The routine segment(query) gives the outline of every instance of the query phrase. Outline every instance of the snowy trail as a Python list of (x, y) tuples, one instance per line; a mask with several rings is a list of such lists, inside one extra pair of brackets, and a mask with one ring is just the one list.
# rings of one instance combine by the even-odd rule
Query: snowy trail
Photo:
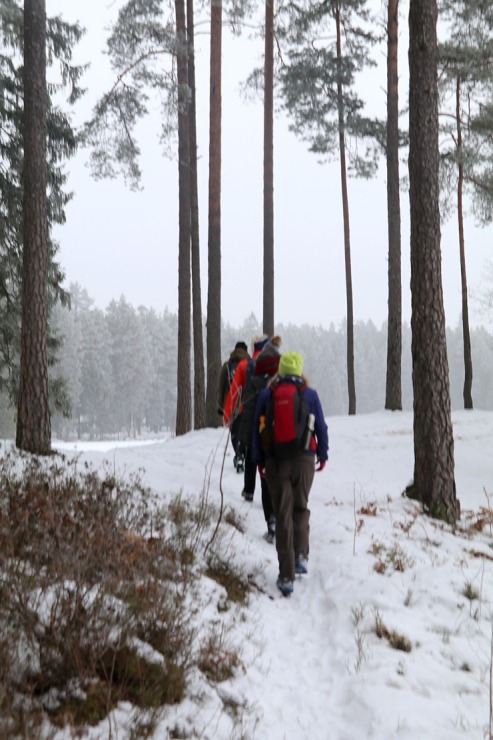
[[(255, 740), (287, 740), (294, 738), (309, 737), (313, 740), (353, 740), (358, 734), (362, 719), (369, 729), (374, 723), (373, 710), (364, 703), (352, 675), (351, 663), (355, 663), (357, 654), (350, 609), (346, 604), (339, 608), (332, 594), (335, 573), (322, 556), (332, 524), (333, 514), (315, 485), (311, 503), (311, 553), (308, 576), (296, 576), (293, 595), (287, 598), (282, 596), (275, 585), (278, 569), (275, 546), (262, 543), (262, 570), (256, 580), (263, 591), (255, 598), (259, 600), (258, 609), (262, 614), (262, 623), (259, 627), (263, 640), (269, 642), (268, 663), (260, 657), (249, 666), (244, 688), (261, 720), (255, 734)], [(253, 505), (229, 500), (247, 519), (247, 535), (255, 541), (260, 539), (264, 524), (259, 494), (257, 489)], [(268, 689), (270, 683), (274, 686), (282, 686), (283, 701), (273, 706)], [(228, 490), (234, 489), (235, 478), (227, 475)]]

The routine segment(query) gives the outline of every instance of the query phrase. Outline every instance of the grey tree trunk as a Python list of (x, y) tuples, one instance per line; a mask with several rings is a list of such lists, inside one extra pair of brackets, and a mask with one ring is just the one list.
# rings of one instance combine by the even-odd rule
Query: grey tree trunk
[(207, 340), (207, 377), (206, 416), (208, 426), (220, 426), (221, 418), (217, 412), (217, 389), (221, 367), (221, 189), (221, 126), (222, 108), (221, 85), (222, 13), (222, 0), (211, 0), (211, 41), (210, 64), (210, 117), (209, 162), (208, 266)]
[(191, 231), (190, 166), (189, 111), (188, 84), (188, 48), (186, 34), (185, 8), (183, 0), (175, 0), (177, 43), (178, 118), (179, 191), (179, 223), (178, 330), (177, 389), (176, 435), (181, 435), (190, 431), (192, 427), (191, 387)]
[(263, 230), (264, 246), (263, 257), (264, 261), (263, 280), (263, 331), (271, 337), (274, 333), (274, 167), (273, 160), (274, 92), (274, 0), (265, 0), (265, 48), (264, 71), (264, 162), (263, 166), (264, 186), (264, 225)]
[(437, 73), (437, 0), (410, 0), (409, 25), (410, 38), (409, 57), (410, 79), (409, 91), (410, 127), (409, 172), (410, 179), (412, 336), (413, 388), (414, 394), (414, 483), (407, 493), (421, 501), (430, 515), (454, 523), (460, 515), (460, 505), (456, 497), (454, 473), (454, 444), (451, 417), (449, 382), (441, 272), (439, 195), (438, 104)]
[[(345, 265), (346, 285), (347, 315), (347, 369), (348, 391), (348, 413), (353, 416), (356, 412), (356, 401), (354, 359), (354, 327), (352, 281), (350, 238), (350, 226), (345, 141), (344, 109), (341, 76), (339, 73), (337, 86), (338, 94), (339, 140), (341, 180), (344, 232)], [(338, 66), (341, 67), (342, 54), (340, 12), (338, 8), (336, 12), (337, 54)]]
[(464, 362), (464, 384), (463, 389), (464, 409), (473, 409), (472, 389), (473, 373), (468, 307), (468, 295), (465, 250), (464, 224), (463, 215), (463, 193), (464, 167), (461, 159), (462, 147), (462, 136), (460, 104), (461, 81), (457, 77), (456, 94), (457, 147), (459, 153), (457, 199), (457, 204), (459, 239), (462, 301), (463, 352)]
[(206, 424), (205, 403), (205, 379), (201, 287), (198, 191), (197, 162), (196, 105), (195, 65), (194, 44), (194, 7), (193, 0), (187, 0), (187, 24), (189, 53), (188, 58), (188, 78), (191, 95), (189, 123), (190, 153), (190, 187), (191, 209), (191, 248), (193, 337), (194, 357), (194, 429), (204, 428)]
[(402, 410), (402, 293), (401, 270), (401, 223), (399, 177), (399, 136), (398, 101), (398, 0), (388, 0), (387, 52), (387, 200), (389, 253), (388, 270), (388, 323), (386, 389), (385, 408), (389, 410)]
[(46, 37), (46, 0), (24, 0), (24, 122), (23, 221), (23, 250), (22, 317), (19, 385), (17, 415), (16, 444), (18, 448), (36, 454), (48, 454), (51, 450), (51, 420), (49, 406), (47, 344), (47, 298), (48, 244), (46, 143), (47, 138)]

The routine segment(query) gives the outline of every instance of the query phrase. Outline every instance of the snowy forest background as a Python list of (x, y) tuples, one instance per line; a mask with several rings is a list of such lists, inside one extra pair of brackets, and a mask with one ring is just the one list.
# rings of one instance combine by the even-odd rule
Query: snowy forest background
[[(86, 290), (71, 284), (71, 309), (58, 305), (53, 312), (50, 330), (62, 343), (57, 353), (59, 362), (51, 368), (52, 378), (65, 378), (69, 417), (54, 413), (52, 421), (54, 435), (59, 438), (116, 436), (123, 437), (174, 430), (177, 404), (177, 314), (169, 312), (159, 314), (153, 309), (142, 307), (135, 308), (123, 297), (112, 301), (104, 311), (96, 307)], [(318, 391), (327, 416), (347, 414), (348, 408), (345, 324), (326, 328), (305, 325), (301, 326), (278, 324), (275, 331), (283, 338), (283, 352), (292, 349), (302, 352), (309, 381)], [(387, 329), (386, 324), (379, 327), (370, 321), (355, 323), (355, 371), (358, 414), (384, 409)], [(493, 335), (486, 327), (472, 329), (471, 336), (474, 375), (473, 398), (475, 409), (493, 410)], [(462, 326), (459, 320), (456, 326), (446, 329), (450, 376), (452, 409), (463, 409), (462, 395), (464, 374)], [(226, 361), (237, 340), (243, 339), (249, 346), (252, 336), (263, 332), (258, 318), (252, 313), (239, 327), (222, 324), (222, 360)], [(403, 324), (402, 385), (403, 410), (412, 410), (411, 328), (408, 323)], [(5, 399), (0, 419), (2, 437), (13, 436), (14, 422)]]

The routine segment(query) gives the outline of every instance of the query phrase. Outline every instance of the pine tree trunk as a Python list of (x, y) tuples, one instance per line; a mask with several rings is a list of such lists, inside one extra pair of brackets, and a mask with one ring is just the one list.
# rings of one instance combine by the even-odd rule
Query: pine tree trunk
[(407, 492), (422, 502), (425, 508), (431, 515), (453, 523), (460, 515), (460, 505), (456, 498), (454, 474), (454, 444), (451, 417), (449, 382), (441, 272), (439, 195), (438, 106), (437, 71), (437, 0), (411, 0), (409, 18), (410, 41), (409, 56), (410, 80), (410, 146), (409, 155), (411, 238), (412, 350), (414, 405), (414, 484)]
[(178, 288), (178, 337), (176, 436), (186, 433), (192, 429), (191, 416), (191, 383), (190, 379), (191, 369), (191, 227), (190, 170), (189, 122), (188, 77), (188, 50), (186, 38), (185, 6), (183, 0), (175, 0), (177, 43), (178, 118), (179, 189), (179, 265)]
[(388, 324), (386, 390), (385, 408), (389, 410), (402, 410), (402, 383), (401, 379), (402, 353), (402, 297), (401, 274), (401, 229), (399, 171), (399, 136), (398, 101), (398, 0), (388, 0), (388, 17), (387, 40), (388, 45), (387, 64), (387, 199), (389, 252), (388, 275)]
[(210, 64), (210, 128), (209, 151), (209, 196), (208, 249), (208, 293), (207, 316), (207, 384), (206, 409), (207, 425), (213, 427), (221, 425), (221, 418), (217, 412), (217, 389), (221, 366), (221, 157), (221, 119), (222, 115), (221, 80), (222, 14), (222, 0), (211, 0), (211, 41)]
[(48, 259), (47, 189), (46, 152), (47, 127), (46, 118), (47, 93), (46, 82), (46, 11), (45, 0), (24, 0), (24, 108), (23, 241), (22, 319), (19, 388), (17, 416), (16, 445), (20, 449), (37, 454), (48, 454), (51, 450), (51, 424), (48, 389), (47, 332), (47, 281)]
[(473, 372), (472, 361), (470, 331), (469, 325), (466, 264), (463, 212), (463, 191), (464, 169), (461, 158), (462, 152), (462, 133), (460, 113), (460, 79), (458, 77), (456, 91), (457, 148), (459, 152), (457, 202), (460, 258), (462, 301), (462, 317), (463, 335), (464, 377), (463, 396), (465, 409), (473, 409), (472, 388)]
[(265, 0), (265, 49), (264, 72), (264, 221), (263, 235), (264, 239), (263, 308), (263, 332), (271, 336), (274, 334), (274, 175), (273, 152), (273, 132), (274, 118), (273, 113), (274, 105), (273, 101), (274, 93), (274, 0)]
[(194, 358), (194, 429), (204, 428), (206, 424), (205, 411), (205, 376), (203, 342), (200, 260), (199, 221), (197, 163), (196, 105), (195, 63), (194, 44), (194, 9), (193, 0), (187, 0), (187, 24), (189, 51), (188, 64), (188, 78), (191, 95), (189, 122), (190, 152), (190, 187), (191, 209), (191, 244), (192, 276), (193, 336)]
[[(349, 403), (348, 414), (353, 416), (356, 412), (356, 399), (354, 365), (354, 328), (352, 282), (351, 263), (349, 206), (347, 182), (347, 174), (345, 144), (345, 135), (344, 112), (341, 75), (339, 73), (337, 86), (338, 96), (339, 138), (341, 181), (343, 212), (346, 286), (347, 312), (347, 364), (348, 398)], [(339, 8), (336, 13), (337, 51), (338, 66), (340, 67), (342, 56), (340, 15)]]

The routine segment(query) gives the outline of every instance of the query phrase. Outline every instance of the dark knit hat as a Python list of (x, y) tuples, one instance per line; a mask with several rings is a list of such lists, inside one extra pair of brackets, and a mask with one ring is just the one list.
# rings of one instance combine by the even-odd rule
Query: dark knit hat
[(267, 375), (272, 378), (278, 372), (278, 368), (281, 356), (276, 345), (268, 342), (257, 357), (254, 368), (254, 375)]
[(240, 349), (244, 350), (246, 353), (248, 350), (247, 344), (243, 341), (238, 341), (235, 346), (234, 350)]

